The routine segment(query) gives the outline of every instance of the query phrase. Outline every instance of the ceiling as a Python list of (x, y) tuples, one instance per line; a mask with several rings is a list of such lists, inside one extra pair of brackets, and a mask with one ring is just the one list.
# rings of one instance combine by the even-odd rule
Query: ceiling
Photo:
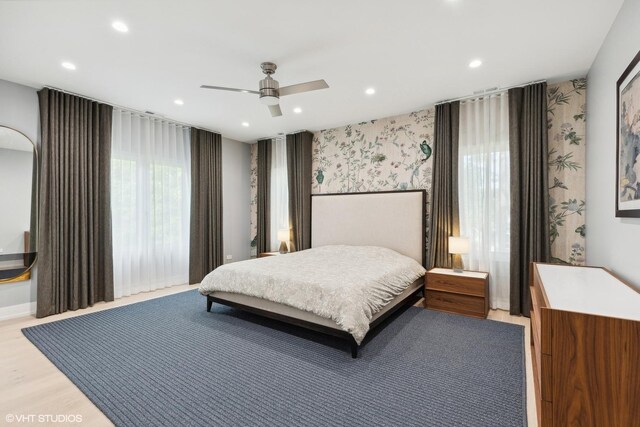
[[(414, 111), (441, 101), (493, 87), (502, 87), (543, 79), (585, 76), (623, 1), (619, 0), (324, 0), (220, 1), (188, 0), (84, 1), (86, 0), (0, 1), (0, 78), (35, 87), (48, 85), (137, 110), (153, 112), (175, 120), (221, 132), (226, 137), (248, 142), (262, 137), (304, 129), (317, 130)], [(255, 95), (199, 89), (201, 84), (257, 89), (258, 80), (263, 77), (258, 64), (271, 60), (279, 65), (275, 77), (282, 86), (324, 78), (331, 88), (282, 98), (283, 117), (273, 118)], [(118, 33), (110, 26), (115, 19), (127, 23), (129, 33)], [(61, 67), (62, 61), (70, 61), (78, 67), (74, 72)], [(471, 59), (482, 59), (483, 65), (474, 69), (467, 67)], [(370, 86), (377, 90), (374, 96), (363, 93)], [(300, 107), (304, 112), (295, 115), (292, 108)], [(174, 99), (183, 99), (184, 105), (174, 105)]]

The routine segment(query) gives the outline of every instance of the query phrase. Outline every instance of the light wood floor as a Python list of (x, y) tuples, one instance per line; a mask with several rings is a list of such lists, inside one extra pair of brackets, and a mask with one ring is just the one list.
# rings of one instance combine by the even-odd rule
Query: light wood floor
[[(99, 303), (90, 308), (73, 312), (68, 312), (43, 319), (24, 317), (0, 322), (0, 425), (40, 426), (45, 425), (37, 421), (37, 415), (81, 415), (83, 425), (98, 426), (112, 426), (112, 422), (62, 373), (34, 346), (21, 333), (22, 328), (134, 303), (192, 289), (192, 286), (183, 285), (124, 298), (108, 303)], [(508, 312), (492, 310), (489, 315), (489, 319), (523, 325), (525, 330), (526, 369), (527, 381), (527, 409), (529, 426), (536, 427), (535, 407), (529, 338), (529, 319), (523, 317), (511, 316)], [(15, 421), (10, 423), (12, 416), (33, 415), (36, 421), (32, 423)]]

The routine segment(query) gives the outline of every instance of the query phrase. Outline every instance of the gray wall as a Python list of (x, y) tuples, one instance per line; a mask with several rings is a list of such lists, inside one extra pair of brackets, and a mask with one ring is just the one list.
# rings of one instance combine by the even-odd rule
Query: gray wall
[[(37, 141), (39, 133), (39, 111), (37, 93), (35, 89), (6, 81), (0, 79), (0, 125), (11, 127), (24, 133), (33, 141)], [(32, 280), (8, 284), (0, 284), (0, 308), (34, 302), (36, 297), (35, 271)], [(3, 215), (0, 210), (0, 222)]]
[[(225, 263), (249, 259), (250, 253), (250, 145), (230, 139), (222, 138), (223, 204), (223, 219), (225, 259)], [(227, 259), (228, 255), (232, 256), (232, 260)]]
[(638, 261), (640, 238), (640, 219), (624, 219), (615, 217), (616, 147), (616, 83), (620, 76), (640, 49), (640, 26), (637, 21), (640, 16), (640, 0), (626, 0), (623, 5), (588, 74), (587, 107), (587, 156), (586, 179), (588, 212), (587, 219), (587, 264), (609, 267), (640, 290), (640, 269)]

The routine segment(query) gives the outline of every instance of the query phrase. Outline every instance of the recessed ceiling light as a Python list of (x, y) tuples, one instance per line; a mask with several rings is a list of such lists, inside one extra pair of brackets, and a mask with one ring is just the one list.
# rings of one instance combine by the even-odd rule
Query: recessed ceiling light
[(120, 32), (125, 33), (129, 31), (128, 27), (124, 22), (120, 21), (114, 21), (112, 24), (112, 26), (116, 31)]
[(474, 59), (476, 60), (472, 60), (469, 64), (469, 67), (472, 68), (476, 68), (482, 65), (482, 61), (478, 59)]
[(66, 61), (61, 63), (62, 67), (69, 70), (76, 70), (76, 66), (72, 63), (70, 62), (66, 62)]
[(376, 90), (373, 88), (367, 88), (365, 91), (366, 94), (368, 95), (372, 95), (376, 93)]
[(299, 107), (297, 107), (293, 109), (293, 112), (297, 114), (298, 114), (302, 113), (302, 109)]
[(242, 126), (245, 127), (249, 127), (249, 123), (247, 122), (242, 122)]
[(177, 99), (173, 101), (175, 102), (174, 103), (177, 105), (184, 105), (184, 101), (181, 99)]

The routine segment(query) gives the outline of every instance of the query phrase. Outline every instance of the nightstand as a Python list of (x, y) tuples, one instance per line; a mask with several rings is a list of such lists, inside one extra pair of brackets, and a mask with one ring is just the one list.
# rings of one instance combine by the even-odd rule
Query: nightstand
[(258, 258), (272, 256), (276, 256), (281, 255), (280, 253), (276, 251), (277, 252), (263, 252), (258, 254)]
[(425, 283), (425, 308), (481, 318), (487, 318), (489, 306), (489, 274), (484, 272), (465, 271), (461, 273), (457, 273), (449, 269), (435, 268), (427, 272)]

